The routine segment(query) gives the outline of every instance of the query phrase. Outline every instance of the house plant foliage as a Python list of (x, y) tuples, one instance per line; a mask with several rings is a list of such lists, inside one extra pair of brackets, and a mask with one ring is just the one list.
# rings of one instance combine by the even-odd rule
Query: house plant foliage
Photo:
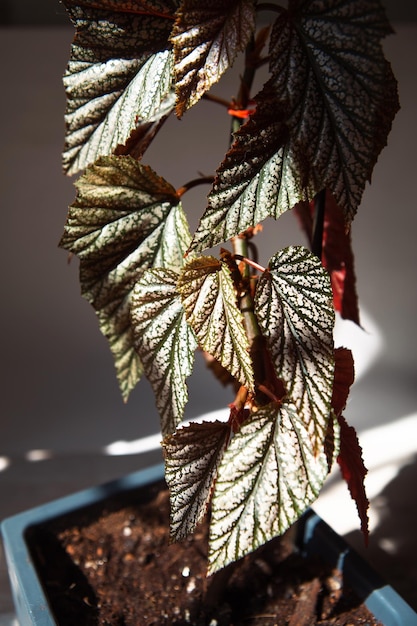
[[(162, 430), (167, 482), (171, 492), (171, 537), (179, 540), (192, 532), (211, 506), (208, 573), (214, 573), (287, 530), (316, 498), (333, 464), (338, 462), (358, 509), (363, 532), (367, 538), (367, 501), (363, 481), (366, 472), (355, 430), (347, 424), (342, 414), (355, 373), (351, 351), (333, 344), (335, 311), (359, 324), (350, 226), (398, 108), (396, 82), (382, 48), (382, 39), (392, 32), (379, 0), (289, 0), (288, 5), (252, 0), (63, 0), (76, 31), (64, 80), (67, 98), (64, 170), (69, 175), (80, 174), (60, 245), (79, 258), (81, 291), (96, 311), (99, 325), (110, 346), (123, 399), (145, 375), (154, 390)], [(177, 189), (146, 162), (146, 150), (170, 116), (183, 117), (204, 98), (225, 109), (232, 126), (231, 144), (213, 176), (190, 177)], [(204, 353), (214, 373), (232, 389), (229, 421), (182, 424), (196, 349)], [(306, 235), (308, 247), (291, 245), (276, 252), (264, 268), (257, 262), (256, 235), (267, 217), (278, 219), (284, 212), (293, 211)], [(208, 192), (197, 229), (191, 234), (181, 198), (198, 184), (208, 185)], [(211, 88), (238, 61), (242, 66), (236, 94), (230, 100), (213, 94)], [(267, 69), (268, 77), (256, 94), (252, 90), (259, 68)], [(178, 152), (183, 129), (178, 124)]]

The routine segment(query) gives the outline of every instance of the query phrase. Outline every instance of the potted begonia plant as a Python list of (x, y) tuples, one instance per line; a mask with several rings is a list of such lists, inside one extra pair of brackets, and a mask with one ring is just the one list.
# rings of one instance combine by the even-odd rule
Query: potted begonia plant
[[(360, 324), (350, 233), (350, 226), (399, 106), (395, 79), (380, 43), (392, 31), (379, 0), (291, 0), (287, 3), (243, 0), (204, 3), (191, 0), (63, 0), (76, 32), (64, 81), (67, 99), (64, 169), (68, 175), (80, 174), (60, 246), (79, 258), (81, 291), (96, 311), (99, 325), (112, 351), (121, 392), (125, 401), (143, 376), (155, 391), (170, 501), (170, 538), (184, 542), (209, 515), (207, 572), (213, 579), (233, 570), (233, 565), (291, 529), (316, 499), (334, 463), (338, 463), (357, 506), (365, 542), (368, 536), (368, 503), (363, 482), (366, 471), (356, 433), (342, 415), (355, 374), (351, 351), (333, 344), (335, 313)], [(216, 171), (210, 175), (184, 172), (184, 180), (178, 188), (156, 173), (158, 164), (146, 164), (146, 150), (163, 132), (168, 117), (186, 120), (188, 111), (203, 99), (223, 108), (231, 126), (231, 142)], [(188, 385), (197, 349), (205, 355), (209, 372), (232, 390), (228, 420), (183, 424)], [(257, 236), (267, 218), (277, 220), (291, 210), (306, 235), (307, 246), (291, 245), (277, 251), (264, 266), (258, 260)], [(189, 190), (203, 184), (209, 189), (196, 231), (191, 233), (183, 199)], [(237, 62), (242, 63), (235, 94), (231, 98), (212, 89), (226, 72)], [(181, 137), (187, 126), (178, 123), (178, 142), (172, 149), (181, 158)]]

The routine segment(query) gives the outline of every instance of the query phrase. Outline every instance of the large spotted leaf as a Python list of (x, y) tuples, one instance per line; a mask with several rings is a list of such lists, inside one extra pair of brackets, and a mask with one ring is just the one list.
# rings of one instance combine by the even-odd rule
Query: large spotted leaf
[(182, 265), (184, 252), (190, 240), (186, 219), (174, 188), (150, 169), (128, 156), (120, 157), (113, 156), (100, 158), (77, 182), (78, 193), (74, 204), (70, 207), (64, 234), (60, 246), (80, 257), (80, 278), (82, 294), (92, 305), (97, 313), (101, 330), (108, 339), (115, 360), (116, 370), (123, 397), (126, 398), (141, 376), (142, 367), (133, 345), (133, 337), (130, 319), (130, 299), (133, 286), (145, 269), (155, 266), (176, 270)]
[(243, 385), (252, 390), (254, 386), (252, 364), (249, 352), (249, 342), (243, 324), (243, 317), (236, 303), (236, 294), (228, 267), (213, 257), (209, 256), (194, 259), (187, 263), (182, 270), (178, 284), (188, 321), (195, 331), (200, 347), (210, 354)]
[(183, 417), (188, 397), (185, 379), (191, 375), (194, 361), (194, 355), (197, 344), (193, 330), (186, 321), (185, 314), (177, 288), (178, 274), (168, 269), (154, 268), (145, 271), (136, 284), (132, 294), (131, 315), (136, 349), (143, 364), (145, 373), (152, 386), (161, 420), (161, 430), (164, 435), (173, 433)]
[(381, 39), (391, 31), (378, 0), (338, 0), (327, 2), (292, 0), (287, 11), (283, 10), (273, 26), (270, 43), (270, 63), (271, 77), (257, 97), (257, 110), (235, 136), (235, 141), (217, 172), (207, 208), (192, 243), (192, 249), (198, 251), (215, 245), (239, 233), (269, 216), (276, 218), (302, 200), (311, 200), (322, 189), (329, 188), (344, 213), (345, 223), (349, 225), (354, 216), (378, 156), (386, 142), (393, 118), (399, 106), (395, 79), (382, 51)]
[(325, 438), (330, 414), (334, 374), (334, 356), (333, 341), (334, 313), (330, 280), (328, 275), (317, 258), (303, 246), (285, 248), (270, 260), (269, 269), (260, 277), (255, 296), (255, 312), (263, 334), (266, 338), (277, 376), (283, 380), (289, 398), (294, 405), (309, 434), (312, 449), (317, 451), (321, 449)]
[(292, 141), (308, 160), (307, 177), (315, 176), (320, 188), (329, 188), (344, 212), (347, 225), (353, 218), (361, 199), (366, 181), (370, 179), (373, 167), (381, 150), (385, 145), (393, 118), (398, 109), (396, 82), (382, 49), (381, 39), (392, 31), (379, 0), (335, 0), (331, 2), (319, 3), (314, 0), (292, 0), (289, 4), (289, 12), (280, 16), (274, 26), (271, 37), (271, 70), (279, 101), (287, 110)]
[(164, 439), (163, 444), (165, 460), (165, 478), (170, 489), (171, 509), (171, 537), (177, 541), (186, 538), (195, 528), (205, 515), (215, 479), (217, 474), (217, 469), (230, 436), (230, 427), (228, 423), (216, 421), (212, 422), (192, 423), (185, 427), (180, 428), (172, 435)]
[(199, 0), (183, 0), (178, 11), (171, 39), (174, 45), (176, 92), (177, 97), (176, 112), (179, 117), (185, 110), (197, 102), (201, 97), (222, 75), (233, 63), (237, 54), (245, 48), (255, 28), (255, 0), (211, 0), (203, 3)]
[(208, 206), (201, 219), (190, 248), (197, 251), (212, 247), (233, 237), (271, 216), (278, 219), (281, 214), (292, 207), (298, 202), (314, 194), (314, 186), (307, 187), (303, 180), (298, 161), (294, 154), (284, 116), (278, 105), (273, 84), (268, 82), (258, 97), (257, 109), (246, 124), (236, 133), (234, 143), (217, 171), (213, 186), (208, 197)]
[(232, 440), (224, 455), (218, 470), (213, 498), (209, 544), (209, 574), (214, 572), (254, 550), (269, 540), (287, 530), (316, 498), (328, 472), (326, 456), (322, 450), (315, 455), (311, 443), (310, 434), (302, 418), (292, 403), (272, 404), (260, 409), (249, 418)]
[(64, 83), (67, 96), (66, 124), (67, 128), (63, 160), (64, 171), (72, 174), (92, 163), (100, 156), (110, 154), (119, 146), (129, 142), (135, 144), (135, 154), (141, 154), (146, 148), (152, 135), (173, 109), (175, 100), (173, 85), (173, 53), (168, 40), (172, 28), (176, 4), (175, 0), (104, 0), (99, 3), (89, 0), (63, 0), (68, 12), (76, 28), (76, 33), (71, 50), (71, 57), (64, 78)]

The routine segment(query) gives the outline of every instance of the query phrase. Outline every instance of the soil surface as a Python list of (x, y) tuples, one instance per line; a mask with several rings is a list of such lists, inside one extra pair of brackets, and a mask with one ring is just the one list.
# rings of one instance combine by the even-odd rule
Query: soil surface
[(29, 531), (28, 541), (38, 566), (45, 579), (45, 588), (58, 624), (62, 626), (276, 626), (329, 626), (380, 625), (350, 589), (344, 587), (341, 573), (316, 560), (308, 560), (293, 552), (288, 537), (274, 540), (250, 556), (213, 577), (206, 579), (207, 527), (203, 524), (193, 537), (180, 544), (169, 544), (169, 502), (167, 492), (158, 488), (150, 501), (102, 512), (92, 511), (82, 521), (65, 528), (64, 519)]

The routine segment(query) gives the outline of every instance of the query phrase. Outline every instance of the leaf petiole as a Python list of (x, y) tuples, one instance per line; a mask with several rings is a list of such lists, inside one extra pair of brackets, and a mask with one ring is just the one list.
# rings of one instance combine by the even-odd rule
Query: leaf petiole
[(266, 270), (266, 268), (254, 261), (240, 254), (234, 254), (234, 258), (245, 263), (251, 267), (255, 269), (261, 273), (264, 273)]
[(179, 200), (187, 191), (199, 185), (208, 184), (212, 184), (214, 180), (214, 176), (200, 176), (200, 177), (193, 179), (182, 186), (176, 190), (176, 194)]

